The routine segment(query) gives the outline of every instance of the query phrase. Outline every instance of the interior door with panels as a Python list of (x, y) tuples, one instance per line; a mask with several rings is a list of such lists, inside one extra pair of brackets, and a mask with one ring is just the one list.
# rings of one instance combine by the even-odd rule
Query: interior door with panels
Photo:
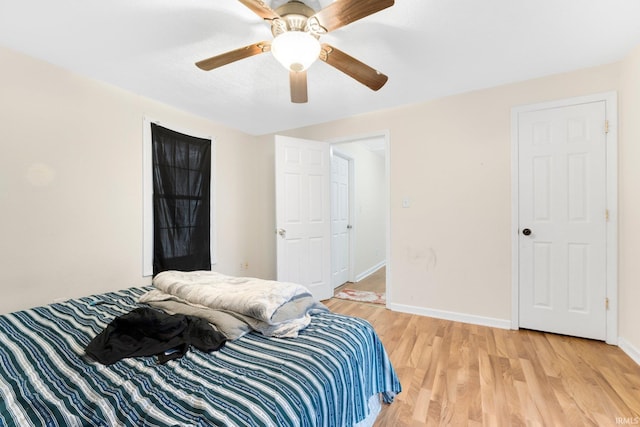
[(330, 151), (328, 143), (281, 136), (276, 136), (276, 211), (277, 253), (277, 277), (279, 281), (294, 282), (307, 286), (318, 301), (332, 297), (331, 276), (330, 179)]
[(602, 340), (606, 339), (607, 234), (606, 103), (602, 101), (518, 113), (518, 146), (519, 254), (519, 326), (526, 328)]
[(331, 221), (332, 287), (335, 288), (347, 282), (349, 278), (350, 250), (349, 248), (351, 227), (350, 222), (349, 190), (350, 170), (350, 164), (349, 160), (334, 150), (331, 159)]

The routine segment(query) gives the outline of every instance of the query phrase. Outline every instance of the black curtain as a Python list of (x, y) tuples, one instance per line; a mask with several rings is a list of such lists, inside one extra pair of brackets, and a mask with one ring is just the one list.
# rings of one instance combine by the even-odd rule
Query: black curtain
[(210, 194), (211, 172), (211, 141), (182, 134), (151, 123), (153, 162), (153, 194), (154, 240), (153, 274), (168, 270), (192, 271), (197, 270), (211, 270), (210, 238)]

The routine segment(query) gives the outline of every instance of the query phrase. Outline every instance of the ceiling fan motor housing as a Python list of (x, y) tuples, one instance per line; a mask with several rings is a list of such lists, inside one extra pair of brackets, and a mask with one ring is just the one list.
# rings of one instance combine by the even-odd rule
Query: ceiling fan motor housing
[(271, 26), (271, 30), (274, 37), (288, 31), (299, 31), (310, 32), (308, 25), (309, 18), (315, 14), (315, 10), (301, 2), (295, 0), (287, 3), (281, 6), (274, 11), (282, 18), (272, 20)]

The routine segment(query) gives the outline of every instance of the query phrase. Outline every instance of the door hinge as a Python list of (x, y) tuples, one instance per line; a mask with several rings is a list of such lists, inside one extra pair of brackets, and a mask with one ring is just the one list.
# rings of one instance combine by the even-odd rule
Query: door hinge
[(605, 211), (605, 219), (607, 223), (609, 220), (609, 211), (607, 208)]
[(605, 298), (605, 306), (606, 310), (609, 310), (609, 298), (607, 298), (609, 297)]
[(605, 134), (608, 134), (609, 130), (609, 121), (607, 120), (605, 120), (604, 126), (604, 130)]

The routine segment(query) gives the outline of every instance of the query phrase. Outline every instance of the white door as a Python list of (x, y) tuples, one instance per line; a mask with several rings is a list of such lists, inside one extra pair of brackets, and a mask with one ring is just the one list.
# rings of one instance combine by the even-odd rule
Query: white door
[(519, 113), (517, 121), (519, 186), (518, 190), (519, 210), (519, 327), (602, 340), (606, 339), (606, 288), (607, 198), (606, 141), (606, 102), (600, 101)]
[(298, 283), (307, 286), (317, 300), (324, 300), (332, 297), (333, 291), (331, 286), (330, 241), (330, 149), (328, 143), (280, 136), (275, 137), (276, 199), (277, 265), (277, 280)]
[(350, 182), (349, 160), (334, 151), (331, 158), (331, 230), (332, 280), (332, 286), (334, 289), (348, 281), (349, 277), (349, 258), (350, 254), (349, 247), (350, 241), (349, 237), (351, 228), (349, 202), (350, 198), (349, 187)]

